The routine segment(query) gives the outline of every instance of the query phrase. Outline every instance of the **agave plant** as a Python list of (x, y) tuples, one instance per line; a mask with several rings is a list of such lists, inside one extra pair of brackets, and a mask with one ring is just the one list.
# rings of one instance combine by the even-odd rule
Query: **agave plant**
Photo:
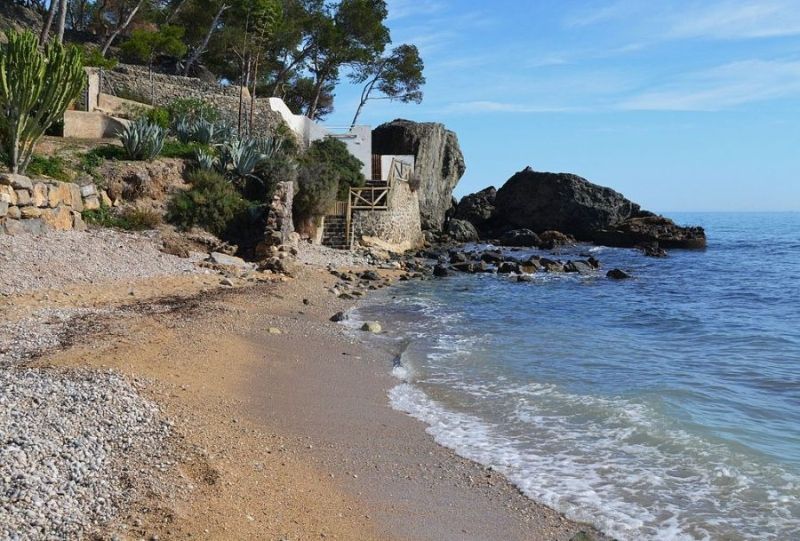
[(221, 165), (226, 171), (229, 166), (234, 176), (240, 179), (251, 178), (259, 178), (254, 174), (259, 165), (267, 159), (258, 147), (256, 140), (249, 139), (234, 139), (222, 147), (222, 156)]
[(209, 171), (219, 166), (219, 159), (210, 151), (202, 148), (195, 149), (195, 159), (198, 169)]
[(195, 128), (194, 123), (184, 117), (176, 122), (173, 128), (176, 137), (181, 143), (186, 144), (192, 140)]
[(264, 137), (256, 137), (251, 139), (258, 150), (266, 159), (271, 159), (279, 153), (283, 144), (283, 138), (279, 137), (272, 137), (266, 136)]
[(152, 160), (158, 156), (162, 149), (166, 135), (166, 131), (157, 125), (149, 123), (145, 117), (140, 119), (124, 127), (118, 134), (128, 158), (132, 160)]

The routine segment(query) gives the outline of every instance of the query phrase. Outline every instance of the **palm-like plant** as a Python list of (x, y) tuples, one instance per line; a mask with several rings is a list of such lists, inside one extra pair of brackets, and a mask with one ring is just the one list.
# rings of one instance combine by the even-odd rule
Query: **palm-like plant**
[(234, 139), (222, 147), (222, 159), (221, 163), (224, 169), (230, 167), (234, 176), (240, 179), (251, 178), (258, 178), (255, 174), (256, 169), (261, 163), (267, 159), (266, 155), (262, 153), (257, 144), (253, 139)]
[(195, 149), (195, 160), (198, 168), (202, 170), (209, 171), (219, 166), (219, 160), (211, 151), (201, 148)]

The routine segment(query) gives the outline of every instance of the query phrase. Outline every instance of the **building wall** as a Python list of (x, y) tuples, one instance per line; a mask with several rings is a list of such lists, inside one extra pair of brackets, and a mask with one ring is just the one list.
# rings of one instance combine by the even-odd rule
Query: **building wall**
[(390, 191), (388, 202), (389, 210), (375, 211), (353, 211), (352, 222), (355, 242), (364, 245), (379, 245), (384, 248), (396, 251), (404, 251), (416, 248), (422, 245), (423, 241), (419, 207), (418, 192), (412, 191), (408, 183), (402, 182), (396, 182)]
[(88, 139), (96, 139), (116, 137), (119, 132), (124, 128), (128, 121), (112, 117), (106, 114), (99, 112), (71, 111), (65, 111), (63, 136), (67, 138)]

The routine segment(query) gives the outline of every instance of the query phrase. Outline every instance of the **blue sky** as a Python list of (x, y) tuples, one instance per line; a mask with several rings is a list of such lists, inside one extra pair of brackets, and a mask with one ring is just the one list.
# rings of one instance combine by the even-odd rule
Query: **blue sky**
[[(426, 64), (425, 100), (422, 105), (390, 103), (382, 100), (370, 101), (359, 123), (376, 124), (395, 118), (442, 122), (458, 134), (467, 163), (467, 172), (455, 192), (458, 197), (492, 184), (498, 187), (515, 172), (529, 165), (538, 170), (572, 172), (617, 190), (649, 209), (660, 211), (753, 210), (800, 210), (800, 0), (574, 0), (388, 0), (393, 43), (416, 43)], [(337, 109), (328, 123), (346, 126), (355, 110), (358, 90), (343, 83), (337, 90)]]

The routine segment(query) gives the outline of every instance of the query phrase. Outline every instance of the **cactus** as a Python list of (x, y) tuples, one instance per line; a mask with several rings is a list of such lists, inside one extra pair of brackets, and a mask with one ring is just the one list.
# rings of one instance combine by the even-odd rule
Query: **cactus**
[(186, 144), (192, 141), (195, 128), (194, 123), (184, 117), (179, 119), (174, 126), (175, 137), (182, 143)]
[(37, 37), (29, 31), (7, 31), (7, 43), (0, 46), (0, 143), (7, 158), (7, 164), (13, 173), (23, 173), (30, 161), (34, 147), (50, 126), (63, 115), (68, 105), (78, 97), (86, 84), (86, 76), (83, 69), (81, 52), (73, 46), (66, 47), (54, 40), (47, 44), (43, 51), (39, 50)]
[(153, 160), (162, 150), (166, 135), (166, 131), (159, 127), (158, 125), (149, 123), (144, 117), (128, 125), (118, 134), (127, 155), (132, 160)]

